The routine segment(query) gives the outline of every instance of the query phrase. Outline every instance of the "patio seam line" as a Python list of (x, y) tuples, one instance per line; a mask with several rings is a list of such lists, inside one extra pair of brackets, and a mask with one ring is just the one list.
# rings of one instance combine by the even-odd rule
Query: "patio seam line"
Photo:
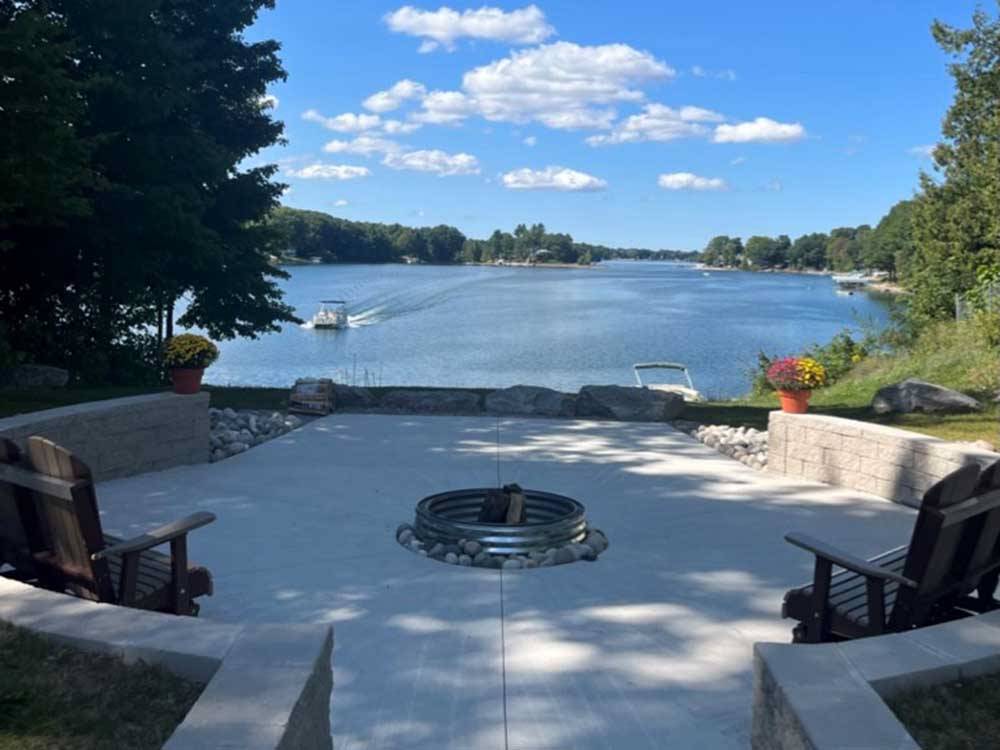
[(506, 666), (505, 643), (505, 624), (503, 574), (502, 569), (499, 571), (500, 603), (501, 654), (502, 701), (502, 705), (504, 728), (504, 750), (509, 750), (509, 734), (507, 712)]

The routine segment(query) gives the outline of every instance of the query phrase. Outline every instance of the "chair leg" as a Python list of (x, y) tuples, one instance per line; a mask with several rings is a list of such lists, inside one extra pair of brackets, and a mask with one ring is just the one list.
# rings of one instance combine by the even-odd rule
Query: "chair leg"
[(170, 542), (171, 556), (173, 610), (175, 614), (182, 615), (192, 614), (192, 605), (189, 587), (186, 536), (180, 536)]
[(815, 562), (814, 571), (813, 598), (812, 615), (810, 621), (802, 623), (805, 631), (805, 639), (801, 642), (814, 643), (821, 643), (829, 638), (829, 617), (827, 605), (828, 601), (832, 575), (832, 562), (817, 557)]

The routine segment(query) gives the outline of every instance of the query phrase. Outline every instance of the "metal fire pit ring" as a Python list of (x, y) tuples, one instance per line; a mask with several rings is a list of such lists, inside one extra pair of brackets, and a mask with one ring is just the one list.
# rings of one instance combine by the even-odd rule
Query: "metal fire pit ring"
[(528, 489), (524, 490), (526, 523), (520, 524), (481, 523), (476, 519), (489, 488), (474, 488), (451, 491), (428, 496), (417, 503), (415, 517), (415, 530), (418, 537), (428, 543), (440, 542), (451, 545), (463, 539), (478, 541), (488, 553), (495, 555), (518, 555), (582, 541), (586, 537), (587, 525), (584, 506), (574, 499), (557, 494)]

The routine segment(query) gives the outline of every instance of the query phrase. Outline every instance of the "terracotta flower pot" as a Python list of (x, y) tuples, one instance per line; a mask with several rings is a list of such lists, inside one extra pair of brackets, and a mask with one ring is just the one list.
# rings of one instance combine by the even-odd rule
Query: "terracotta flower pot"
[(812, 391), (806, 390), (793, 391), (779, 390), (778, 394), (782, 410), (788, 413), (801, 414), (808, 412), (808, 403), (812, 395)]
[(204, 371), (204, 368), (174, 368), (170, 370), (174, 393), (185, 395), (195, 394), (199, 392)]

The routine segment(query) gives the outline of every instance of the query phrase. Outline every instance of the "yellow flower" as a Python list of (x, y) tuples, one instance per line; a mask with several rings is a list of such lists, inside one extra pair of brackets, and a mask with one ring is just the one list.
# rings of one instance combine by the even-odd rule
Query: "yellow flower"
[(798, 360), (797, 364), (798, 376), (799, 380), (803, 386), (809, 389), (813, 389), (821, 387), (826, 384), (826, 371), (822, 364), (811, 358), (807, 357), (803, 357)]
[(169, 368), (193, 368), (198, 369), (207, 367), (217, 359), (219, 353), (215, 344), (205, 337), (193, 334), (180, 334), (169, 339), (166, 343), (164, 349), (164, 364)]

